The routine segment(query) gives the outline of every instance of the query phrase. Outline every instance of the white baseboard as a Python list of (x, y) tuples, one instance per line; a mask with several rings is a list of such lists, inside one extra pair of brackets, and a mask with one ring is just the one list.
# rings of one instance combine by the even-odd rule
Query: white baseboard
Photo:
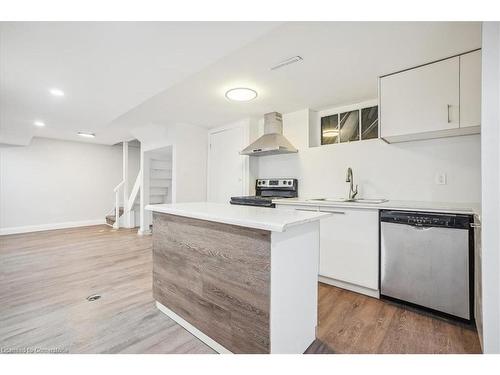
[(232, 354), (232, 352), (227, 349), (205, 334), (171, 310), (160, 303), (156, 300), (156, 305), (159, 310), (168, 316), (177, 323), (200, 340), (213, 349), (217, 352), (223, 354)]
[(14, 227), (0, 228), (0, 235), (4, 235), (24, 233), (43, 231), (49, 230), (69, 228), (76, 227), (91, 226), (96, 225), (106, 224), (105, 219), (94, 219), (96, 220), (75, 221), (71, 222), (55, 223), (39, 225), (23, 226), (18, 227)]
[(152, 233), (152, 231), (150, 230), (142, 231), (140, 228), (140, 226), (138, 230), (138, 235), (142, 235), (146, 236), (147, 235), (151, 235)]
[(323, 276), (319, 276), (318, 280), (323, 283), (327, 284), (351, 291), (362, 294), (379, 299), (380, 298), (380, 294), (379, 290), (376, 290), (353, 284), (346, 282), (333, 279)]

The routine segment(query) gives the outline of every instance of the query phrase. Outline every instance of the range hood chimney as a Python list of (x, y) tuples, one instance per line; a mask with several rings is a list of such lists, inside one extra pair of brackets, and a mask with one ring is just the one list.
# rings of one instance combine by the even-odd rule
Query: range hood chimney
[(242, 155), (257, 156), (275, 155), (278, 154), (297, 153), (298, 151), (283, 135), (282, 115), (277, 112), (272, 112), (264, 115), (264, 135), (259, 138), (239, 153)]

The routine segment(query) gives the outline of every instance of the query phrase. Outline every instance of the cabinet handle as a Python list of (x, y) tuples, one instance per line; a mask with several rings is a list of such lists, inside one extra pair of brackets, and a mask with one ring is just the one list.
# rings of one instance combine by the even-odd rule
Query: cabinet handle
[(470, 223), (470, 227), (473, 228), (481, 228), (481, 224), (477, 223)]
[(447, 106), (447, 122), (450, 123), (451, 123), (451, 121), (450, 110), (452, 106), (449, 103)]
[(346, 212), (340, 211), (334, 211), (324, 210), (320, 209), (319, 212), (329, 213), (336, 214), (344, 215), (345, 213)]

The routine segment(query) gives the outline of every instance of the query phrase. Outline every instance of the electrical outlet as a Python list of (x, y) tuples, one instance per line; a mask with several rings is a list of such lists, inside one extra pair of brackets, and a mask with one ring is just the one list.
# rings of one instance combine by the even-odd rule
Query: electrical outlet
[(435, 183), (438, 185), (446, 185), (447, 183), (447, 177), (446, 173), (440, 172), (435, 174)]

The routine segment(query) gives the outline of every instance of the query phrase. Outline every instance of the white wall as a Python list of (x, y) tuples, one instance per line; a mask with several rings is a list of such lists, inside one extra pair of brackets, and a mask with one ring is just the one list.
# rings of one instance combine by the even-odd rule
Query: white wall
[[(347, 191), (346, 169), (352, 166), (354, 174), (354, 182), (359, 185), (359, 196), (367, 198), (385, 198), (395, 200), (447, 201), (458, 202), (480, 202), (481, 195), (480, 184), (480, 136), (476, 135), (396, 144), (388, 144), (378, 139), (308, 148), (309, 128), (309, 118), (314, 113), (306, 109), (284, 115), (284, 134), (299, 151), (297, 154), (269, 156), (259, 158), (258, 167), (258, 178), (283, 177), (295, 177), (299, 179), (299, 194), (303, 197), (344, 197)], [(447, 173), (447, 185), (435, 185), (435, 173)]]
[(206, 201), (207, 144), (208, 130), (204, 128), (188, 124), (177, 124), (173, 125), (159, 124), (149, 124), (136, 129), (132, 132), (137, 139), (141, 142), (142, 149), (144, 152), (171, 146), (173, 146), (173, 202)]
[(132, 133), (141, 143), (143, 155), (141, 162), (143, 166), (143, 189), (141, 193), (141, 225), (140, 234), (149, 232), (150, 215), (146, 214), (144, 208), (148, 203), (148, 197), (144, 192), (149, 191), (148, 159), (147, 152), (172, 146), (173, 163), (172, 168), (172, 202), (206, 201), (207, 195), (207, 142), (208, 132), (206, 128), (185, 124), (176, 124), (172, 125), (152, 123), (134, 129)]
[[(122, 147), (98, 145), (86, 143), (38, 138), (34, 138), (29, 146), (0, 148), (0, 233), (9, 233), (13, 231), (29, 231), (44, 228), (48, 229), (61, 226), (90, 224), (104, 222), (105, 215), (113, 209), (114, 203), (113, 188), (122, 180)], [(129, 151), (129, 173), (132, 185), (139, 169), (139, 149), (131, 147)]]
[(482, 189), (482, 281), (483, 303), (483, 349), (485, 353), (500, 353), (500, 239), (499, 235), (500, 229), (500, 207), (499, 203), (500, 191), (499, 175), (500, 169), (500, 156), (499, 152), (500, 140), (499, 128), (500, 124), (500, 22), (484, 22), (483, 26), (482, 67), (482, 168), (483, 172)]
[(173, 160), (174, 168), (173, 180), (175, 180), (175, 186), (173, 202), (205, 201), (207, 197), (206, 191), (207, 171), (207, 141), (208, 133), (207, 129), (190, 125), (182, 124), (177, 126)]

